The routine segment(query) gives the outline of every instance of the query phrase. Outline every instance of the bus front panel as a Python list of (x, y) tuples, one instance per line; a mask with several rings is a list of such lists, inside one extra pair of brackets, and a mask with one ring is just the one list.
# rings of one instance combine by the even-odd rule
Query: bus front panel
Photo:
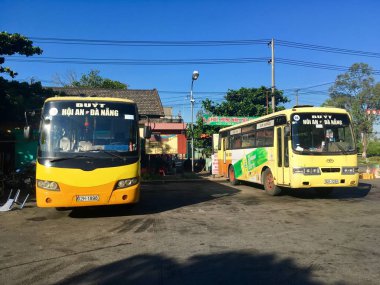
[[(138, 202), (140, 194), (139, 167), (139, 162), (133, 164), (117, 167), (101, 168), (90, 171), (85, 171), (80, 169), (48, 167), (37, 163), (37, 175), (36, 195), (38, 207), (75, 207), (100, 205), (123, 204), (134, 203)], [(124, 187), (119, 187), (119, 183)]]

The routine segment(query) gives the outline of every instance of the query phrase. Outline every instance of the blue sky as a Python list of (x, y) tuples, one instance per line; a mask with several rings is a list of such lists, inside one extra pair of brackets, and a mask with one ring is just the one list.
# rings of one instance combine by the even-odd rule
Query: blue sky
[[(86, 1), (82, 0), (44, 1), (0, 0), (1, 7), (0, 30), (12, 33), (20, 33), (28, 37), (138, 41), (201, 41), (270, 39), (372, 52), (380, 52), (380, 39), (378, 30), (380, 26), (380, 1), (372, 0), (353, 1), (349, 0), (291, 1), (227, 1), (185, 0), (137, 1)], [(164, 106), (174, 106), (174, 114), (182, 113), (186, 121), (190, 120), (190, 101), (183, 92), (190, 92), (192, 70), (199, 70), (200, 76), (193, 86), (198, 109), (203, 98), (220, 101), (227, 90), (271, 85), (271, 66), (264, 62), (239, 64), (146, 66), (82, 64), (62, 64), (19, 62), (6, 61), (7, 65), (17, 71), (19, 80), (41, 79), (44, 85), (51, 86), (57, 73), (63, 80), (68, 73), (76, 72), (78, 78), (92, 69), (99, 69), (101, 76), (127, 83), (131, 89), (158, 89)], [(241, 46), (171, 47), (93, 46), (52, 44), (36, 42), (34, 43), (44, 49), (43, 57), (65, 57), (107, 59), (215, 59), (271, 57), (271, 50), (266, 44)], [(276, 68), (276, 87), (284, 91), (291, 101), (288, 107), (295, 104), (295, 88), (301, 88), (333, 82), (341, 71), (310, 68), (277, 63)], [(276, 58), (349, 66), (356, 62), (364, 62), (380, 71), (380, 58), (348, 55), (277, 46), (275, 52)], [(319, 105), (327, 98), (328, 84), (300, 91), (299, 103)]]

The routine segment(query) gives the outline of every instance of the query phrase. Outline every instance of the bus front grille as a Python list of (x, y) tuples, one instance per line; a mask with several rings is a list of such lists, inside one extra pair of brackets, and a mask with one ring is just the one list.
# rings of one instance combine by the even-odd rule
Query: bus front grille
[(321, 168), (322, 172), (325, 173), (331, 173), (340, 172), (340, 168)]

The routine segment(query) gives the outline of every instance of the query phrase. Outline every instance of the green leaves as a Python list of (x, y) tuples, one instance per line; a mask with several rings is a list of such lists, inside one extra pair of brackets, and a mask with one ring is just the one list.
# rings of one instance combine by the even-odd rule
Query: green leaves
[[(43, 51), (41, 48), (33, 46), (33, 42), (18, 33), (12, 34), (5, 32), (0, 32), (0, 55), (6, 55), (10, 56), (16, 54), (24, 55), (29, 56), (36, 54), (40, 55)], [(13, 78), (18, 74), (13, 71), (8, 67), (4, 67), (0, 65), (0, 73), (6, 73)], [(0, 57), (0, 64), (3, 64), (5, 61), (4, 57)]]
[(352, 118), (357, 137), (357, 139), (363, 141), (363, 155), (365, 155), (367, 138), (368, 134), (372, 132), (373, 124), (377, 118), (373, 115), (366, 115), (366, 109), (375, 109), (379, 108), (380, 90), (380, 86), (378, 82), (375, 86), (375, 80), (373, 76), (373, 69), (368, 64), (362, 63), (354, 63), (345, 74), (338, 75), (333, 86), (329, 90), (330, 98), (324, 102), (323, 106), (333, 106), (346, 109), (351, 113)]
[[(272, 113), (271, 104), (271, 91), (263, 86), (259, 88), (241, 88), (238, 90), (228, 90), (222, 103), (216, 103), (209, 99), (202, 100), (202, 110), (197, 115), (197, 121), (194, 130), (195, 146), (199, 148), (203, 148), (205, 154), (207, 155), (211, 153), (212, 143), (212, 134), (218, 133), (220, 127), (203, 125), (202, 114), (205, 113), (211, 114), (217, 116), (261, 116), (266, 115), (267, 97), (268, 95), (268, 112)], [(289, 101), (288, 98), (284, 97), (282, 91), (276, 90), (275, 94), (276, 110), (281, 110), (285, 108), (280, 105)], [(207, 135), (211, 137), (200, 139), (201, 135)]]
[(101, 77), (99, 74), (101, 72), (98, 70), (92, 70), (87, 74), (89, 75), (83, 74), (80, 80), (78, 81), (73, 81), (71, 86), (80, 87), (95, 88), (116, 89), (127, 89), (127, 84), (122, 83), (118, 81), (114, 81), (110, 79)]
[[(259, 88), (241, 88), (238, 90), (229, 90), (225, 97), (225, 101), (219, 104), (207, 99), (202, 102), (203, 109), (207, 112), (214, 115), (225, 116), (261, 116), (266, 114), (267, 97), (268, 95), (268, 111), (272, 113), (271, 104), (271, 91), (263, 86)], [(275, 94), (275, 98), (276, 106), (279, 104), (288, 102), (287, 98), (283, 96), (283, 92), (276, 89)], [(276, 107), (276, 110), (284, 109), (282, 107)]]

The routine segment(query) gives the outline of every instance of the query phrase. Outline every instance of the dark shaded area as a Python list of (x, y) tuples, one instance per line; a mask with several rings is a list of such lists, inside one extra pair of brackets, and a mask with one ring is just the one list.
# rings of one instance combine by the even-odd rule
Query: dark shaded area
[[(372, 185), (367, 183), (359, 183), (359, 187), (340, 187), (334, 188), (331, 194), (327, 196), (322, 196), (315, 191), (315, 189), (291, 189), (283, 188), (280, 196), (285, 196), (293, 197), (301, 199), (340, 199), (359, 198), (363, 198), (367, 196), (372, 189)], [(241, 181), (241, 184), (255, 188), (258, 190), (264, 190), (263, 185), (244, 181)], [(281, 197), (276, 198), (281, 199)]]
[(175, 285), (182, 284), (281, 284), (322, 284), (311, 280), (312, 268), (303, 268), (296, 265), (293, 259), (279, 259), (275, 254), (260, 254), (254, 251), (250, 252), (229, 252), (220, 254), (198, 255), (192, 257), (182, 264), (171, 258), (160, 255), (139, 255), (105, 265), (97, 267), (87, 271), (78, 273), (68, 278), (57, 283), (62, 285), (75, 284), (145, 284), (149, 285), (156, 284), (171, 284)]
[[(198, 182), (191, 182), (187, 183), (181, 182), (166, 184), (161, 184), (158, 188), (155, 184), (143, 185), (141, 192), (140, 202), (134, 205), (101, 206), (97, 207), (92, 207), (74, 208), (69, 216), (73, 218), (90, 218), (101, 217), (124, 216), (142, 215), (158, 213), (213, 200), (222, 197), (235, 195), (241, 191), (225, 184), (221, 184), (206, 180), (201, 180)], [(177, 186), (173, 189), (173, 185)]]
[(372, 186), (371, 184), (363, 183), (359, 183), (359, 187), (353, 187), (343, 188), (345, 187), (334, 188), (331, 194), (327, 196), (320, 196), (315, 190), (311, 189), (285, 189), (284, 194), (285, 195), (297, 198), (304, 199), (313, 199), (317, 198), (322, 199), (333, 199), (337, 200), (344, 199), (352, 199), (363, 198), (367, 196), (371, 190)]

